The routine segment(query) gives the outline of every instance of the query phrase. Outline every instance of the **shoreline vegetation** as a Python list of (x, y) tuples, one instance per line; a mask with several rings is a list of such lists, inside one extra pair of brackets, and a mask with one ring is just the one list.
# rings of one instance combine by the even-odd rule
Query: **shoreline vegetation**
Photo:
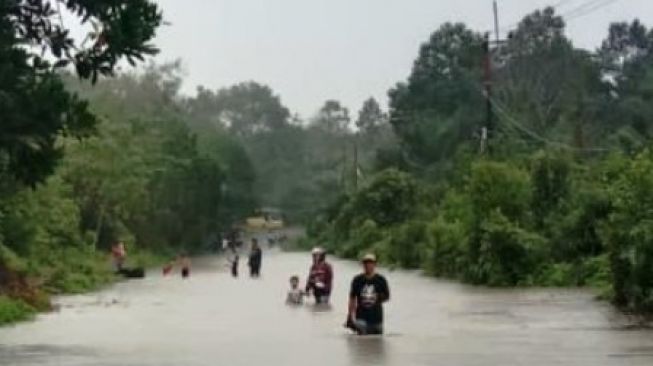
[[(0, 326), (13, 324), (18, 322), (31, 320), (40, 312), (48, 312), (53, 310), (50, 298), (55, 295), (69, 295), (85, 293), (96, 291), (123, 279), (114, 273), (109, 255), (104, 253), (81, 252), (75, 250), (55, 251), (51, 252), (47, 263), (35, 260), (22, 260), (5, 247), (0, 246), (0, 298)], [(166, 257), (145, 252), (139, 252), (131, 255), (127, 262), (127, 266), (147, 268), (161, 265)]]

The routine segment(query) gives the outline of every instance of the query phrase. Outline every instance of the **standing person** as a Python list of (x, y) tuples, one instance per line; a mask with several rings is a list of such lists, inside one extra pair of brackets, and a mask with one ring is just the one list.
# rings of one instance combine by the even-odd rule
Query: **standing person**
[(355, 331), (360, 335), (383, 334), (383, 303), (390, 299), (390, 294), (389, 287), (385, 278), (376, 272), (376, 257), (372, 254), (368, 254), (363, 257), (362, 261), (364, 272), (354, 277), (351, 285), (348, 312), (348, 318), (345, 326)]
[(238, 277), (239, 257), (239, 256), (236, 250), (232, 246), (232, 257), (229, 261), (231, 266), (231, 273), (234, 278)]
[(122, 272), (126, 256), (127, 255), (124, 243), (122, 241), (118, 241), (112, 246), (111, 251), (112, 256), (114, 264), (114, 268), (116, 272)]
[(181, 274), (182, 278), (187, 279), (190, 275), (191, 261), (188, 255), (183, 253), (180, 257)]
[(332, 287), (333, 277), (333, 271), (331, 265), (326, 262), (326, 251), (321, 248), (317, 247), (312, 250), (313, 263), (309, 271), (309, 275), (307, 280), (305, 292), (308, 294), (312, 292), (315, 299), (316, 304), (328, 304), (329, 302)]
[(250, 277), (260, 277), (260, 270), (262, 262), (262, 251), (258, 244), (257, 238), (253, 238), (252, 241), (251, 251), (250, 251), (248, 263), (250, 270)]

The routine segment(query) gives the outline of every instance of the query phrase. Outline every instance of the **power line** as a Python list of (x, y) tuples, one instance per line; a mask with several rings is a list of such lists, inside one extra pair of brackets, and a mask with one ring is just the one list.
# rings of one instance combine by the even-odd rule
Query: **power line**
[(490, 101), (493, 105), (495, 109), (503, 115), (507, 122), (511, 124), (515, 128), (534, 139), (543, 143), (574, 151), (593, 152), (607, 152), (611, 151), (611, 149), (598, 147), (586, 148), (580, 148), (569, 145), (565, 143), (548, 139), (531, 130), (526, 127), (515, 118), (499, 103), (495, 99), (490, 99)]
[[(562, 17), (567, 21), (573, 20), (580, 17), (590, 14), (619, 0), (589, 0), (570, 10), (560, 15)], [(550, 6), (556, 10), (566, 6), (566, 5), (570, 5), (576, 0), (562, 0)], [(500, 31), (504, 32), (512, 30), (521, 24), (521, 20), (501, 28)]]
[(555, 4), (551, 6), (557, 9), (563, 7), (567, 4), (572, 2), (576, 0), (562, 0)]
[(580, 12), (592, 7), (596, 4), (607, 0), (586, 0), (586, 1), (577, 6), (562, 14), (560, 15), (563, 16), (567, 16), (577, 12)]
[(618, 1), (619, 0), (603, 0), (602, 2), (598, 2), (593, 6), (585, 9), (584, 11), (574, 12), (570, 14), (565, 15), (566, 19), (567, 22), (590, 14), (601, 9), (614, 3)]

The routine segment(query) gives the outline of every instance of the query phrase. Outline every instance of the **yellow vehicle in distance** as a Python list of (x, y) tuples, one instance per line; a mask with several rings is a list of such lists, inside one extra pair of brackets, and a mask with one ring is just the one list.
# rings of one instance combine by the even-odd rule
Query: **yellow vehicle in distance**
[(271, 208), (263, 208), (256, 211), (255, 214), (247, 218), (246, 218), (245, 222), (247, 229), (254, 230), (274, 230), (283, 229), (285, 226), (284, 220), (280, 210)]

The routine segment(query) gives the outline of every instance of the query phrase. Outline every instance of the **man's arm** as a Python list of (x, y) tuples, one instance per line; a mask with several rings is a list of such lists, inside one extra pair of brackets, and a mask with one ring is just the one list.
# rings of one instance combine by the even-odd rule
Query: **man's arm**
[(388, 284), (385, 278), (383, 277), (382, 276), (381, 286), (381, 290), (379, 294), (379, 302), (383, 303), (389, 301), (390, 297), (390, 292)]
[(333, 270), (331, 265), (327, 264), (326, 267), (326, 272), (325, 276), (326, 286), (329, 291), (332, 289), (333, 277)]
[(305, 288), (305, 292), (308, 294), (311, 290), (313, 286), (313, 267), (312, 265), (309, 269), (309, 273), (307, 277)]
[(348, 307), (348, 316), (352, 321), (356, 319), (355, 318), (357, 307), (357, 301), (356, 297), (350, 297)]
[(356, 283), (356, 279), (353, 279), (350, 288), (349, 300), (348, 309), (348, 316), (352, 321), (355, 320), (357, 308), (357, 296)]

